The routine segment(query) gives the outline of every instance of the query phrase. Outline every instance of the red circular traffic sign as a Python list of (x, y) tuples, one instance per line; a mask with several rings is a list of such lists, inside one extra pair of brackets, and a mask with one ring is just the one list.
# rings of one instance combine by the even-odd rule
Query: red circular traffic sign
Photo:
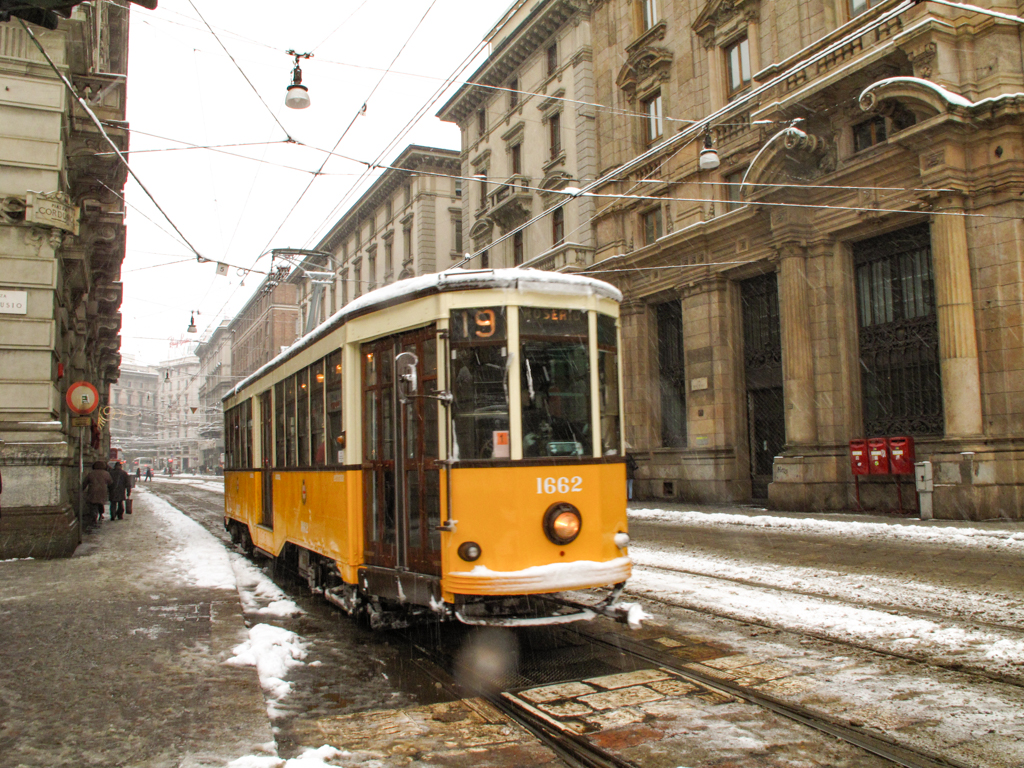
[(66, 395), (66, 401), (69, 408), (72, 412), (78, 415), (86, 415), (92, 413), (97, 407), (99, 400), (99, 395), (97, 389), (89, 382), (80, 381), (72, 384), (69, 388)]

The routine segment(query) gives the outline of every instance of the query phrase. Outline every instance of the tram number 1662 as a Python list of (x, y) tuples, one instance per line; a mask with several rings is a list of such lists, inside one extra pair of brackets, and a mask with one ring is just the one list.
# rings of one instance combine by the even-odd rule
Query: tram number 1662
[(536, 478), (537, 486), (537, 493), (541, 495), (560, 493), (560, 494), (582, 492), (582, 479), (579, 475), (574, 477), (554, 477)]

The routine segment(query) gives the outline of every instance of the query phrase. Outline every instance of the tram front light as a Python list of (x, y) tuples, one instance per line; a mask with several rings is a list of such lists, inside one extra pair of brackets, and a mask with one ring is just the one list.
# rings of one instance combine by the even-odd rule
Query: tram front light
[(480, 546), (476, 543), (471, 541), (462, 543), (457, 550), (459, 557), (468, 562), (473, 562), (480, 558), (482, 551)]
[(558, 545), (568, 544), (575, 540), (579, 534), (582, 526), (582, 518), (578, 509), (569, 503), (560, 502), (551, 506), (545, 514), (543, 522), (544, 531), (549, 540)]

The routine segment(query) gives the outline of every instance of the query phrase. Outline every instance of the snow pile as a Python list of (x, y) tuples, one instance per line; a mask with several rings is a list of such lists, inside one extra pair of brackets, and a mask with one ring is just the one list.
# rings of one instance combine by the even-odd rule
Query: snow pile
[(293, 601), (269, 578), (259, 569), (248, 560), (236, 554), (231, 554), (231, 561), (244, 611), (248, 614), (276, 617), (289, 617), (301, 615), (304, 611)]
[(186, 516), (179, 510), (164, 500), (154, 495), (147, 495), (147, 501), (154, 513), (170, 530), (176, 546), (167, 556), (169, 564), (193, 586), (226, 589), (234, 589), (236, 585), (235, 575), (229, 556), (223, 545), (200, 525)]
[(258, 624), (249, 629), (249, 640), (233, 648), (235, 655), (223, 663), (235, 666), (255, 666), (262, 686), (267, 697), (274, 701), (279, 701), (291, 691), (291, 684), (283, 678), (289, 669), (302, 664), (307, 654), (306, 646), (299, 636), (288, 630), (266, 624)]
[(227, 768), (329, 768), (332, 764), (328, 761), (336, 757), (346, 756), (350, 754), (327, 745), (314, 749), (308, 749), (298, 757), (287, 760), (271, 756), (248, 756), (239, 758), (227, 764)]

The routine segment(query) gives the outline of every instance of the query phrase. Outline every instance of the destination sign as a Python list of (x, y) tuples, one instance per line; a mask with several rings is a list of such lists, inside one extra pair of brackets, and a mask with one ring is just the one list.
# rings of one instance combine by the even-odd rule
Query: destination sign
[(524, 307), (520, 309), (520, 334), (526, 336), (588, 336), (588, 319), (587, 312), (583, 310)]

